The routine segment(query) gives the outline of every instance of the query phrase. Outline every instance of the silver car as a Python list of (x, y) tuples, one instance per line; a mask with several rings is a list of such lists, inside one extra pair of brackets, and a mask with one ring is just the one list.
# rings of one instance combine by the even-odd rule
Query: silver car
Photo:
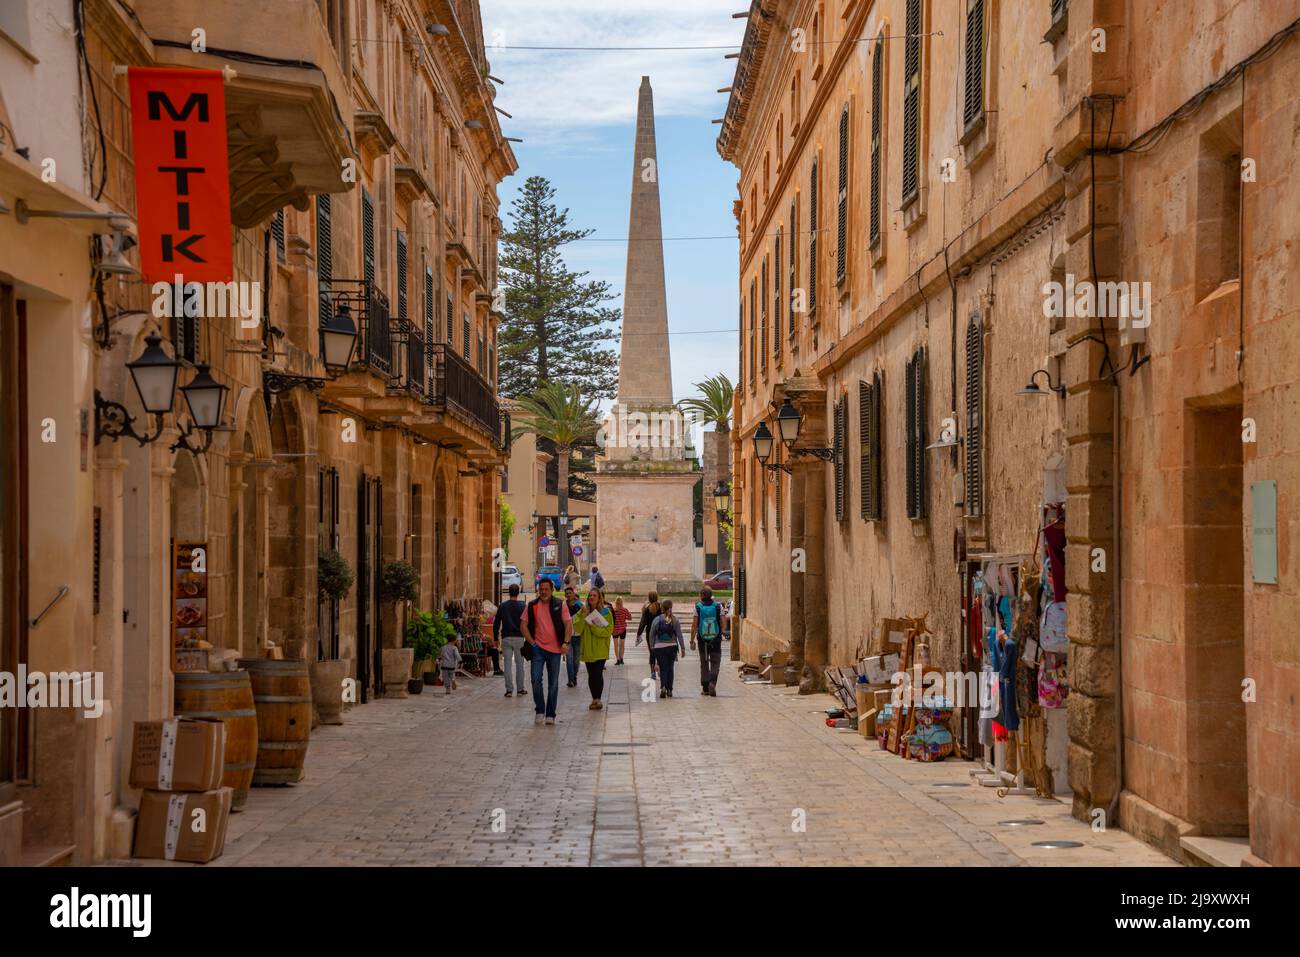
[(501, 586), (503, 591), (508, 590), (511, 585), (518, 585), (522, 591), (522, 576), (520, 571), (517, 566), (508, 564), (503, 567), (501, 581)]

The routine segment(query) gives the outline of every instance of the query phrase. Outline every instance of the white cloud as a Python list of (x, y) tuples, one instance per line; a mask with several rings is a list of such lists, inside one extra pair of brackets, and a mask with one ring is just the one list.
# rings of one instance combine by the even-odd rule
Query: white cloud
[[(497, 94), (497, 105), (514, 115), (510, 130), (538, 145), (577, 136), (576, 148), (595, 144), (583, 135), (583, 129), (630, 122), (635, 116), (637, 89), (642, 75), (651, 76), (657, 115), (722, 116), (727, 97), (714, 91), (730, 83), (736, 61), (724, 59), (726, 53), (739, 49), (745, 21), (731, 19), (738, 0), (562, 0), (550, 4), (529, 0), (481, 0), (484, 37), (493, 73), (506, 81)], [(516, 49), (534, 47), (651, 47), (716, 46), (728, 49), (581, 51)]]

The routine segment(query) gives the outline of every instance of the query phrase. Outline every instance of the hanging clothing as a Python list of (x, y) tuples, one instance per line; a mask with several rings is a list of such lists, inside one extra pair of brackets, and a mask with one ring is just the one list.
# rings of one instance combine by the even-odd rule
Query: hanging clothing
[(1050, 577), (1053, 600), (1064, 601), (1067, 592), (1065, 574), (1065, 558), (1066, 536), (1064, 519), (1057, 520), (1042, 529), (1045, 556), (1045, 565), (1050, 565)]

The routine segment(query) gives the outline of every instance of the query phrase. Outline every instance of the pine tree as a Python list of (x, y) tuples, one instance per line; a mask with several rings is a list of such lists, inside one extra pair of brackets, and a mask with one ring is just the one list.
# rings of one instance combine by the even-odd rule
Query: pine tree
[(570, 228), (567, 209), (559, 209), (554, 201), (556, 191), (545, 177), (531, 176), (513, 201), (510, 229), (503, 234), (499, 261), (501, 285), (504, 291), (504, 319), (498, 332), (500, 355), (500, 394), (513, 398), (532, 395), (543, 383), (557, 381), (579, 387), (584, 395), (610, 399), (617, 393), (618, 355), (607, 345), (621, 319), (620, 310), (600, 305), (613, 298), (608, 282), (584, 280), (588, 273), (568, 270), (561, 255), (562, 246), (589, 236), (592, 230)]

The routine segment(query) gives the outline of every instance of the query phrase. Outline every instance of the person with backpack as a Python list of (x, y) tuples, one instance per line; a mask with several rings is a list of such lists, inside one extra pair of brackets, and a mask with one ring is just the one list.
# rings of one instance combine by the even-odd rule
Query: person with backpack
[(636, 644), (640, 644), (644, 634), (647, 644), (652, 679), (657, 675), (657, 669), (651, 637), (650, 627), (660, 613), (661, 608), (657, 592), (650, 591), (647, 602), (643, 607), (639, 625), (636, 634)]
[(673, 614), (673, 602), (666, 598), (662, 603), (660, 613), (651, 624), (649, 641), (657, 666), (660, 682), (660, 690), (659, 697), (673, 697), (674, 666), (679, 654), (684, 656), (686, 649), (680, 622)]
[[(568, 606), (565, 601), (554, 595), (554, 584), (548, 579), (543, 579), (539, 585), (539, 595), (527, 604), (521, 625), (526, 646), (532, 650), (523, 657), (531, 658), (531, 673), (536, 725), (556, 723), (556, 715), (561, 657), (569, 648), (573, 625)], [(543, 669), (547, 677), (547, 692), (544, 699), (542, 687)]]
[(720, 670), (723, 615), (721, 605), (713, 600), (711, 589), (706, 586), (701, 591), (700, 601), (695, 604), (695, 616), (692, 625), (692, 646), (699, 642), (700, 677), (703, 695), (716, 697), (716, 686)]
[(589, 688), (592, 698), (590, 710), (603, 709), (604, 669), (609, 657), (614, 621), (613, 610), (605, 603), (603, 594), (598, 588), (592, 588), (582, 609), (574, 618), (575, 641), (581, 638), (581, 658), (587, 668)]

